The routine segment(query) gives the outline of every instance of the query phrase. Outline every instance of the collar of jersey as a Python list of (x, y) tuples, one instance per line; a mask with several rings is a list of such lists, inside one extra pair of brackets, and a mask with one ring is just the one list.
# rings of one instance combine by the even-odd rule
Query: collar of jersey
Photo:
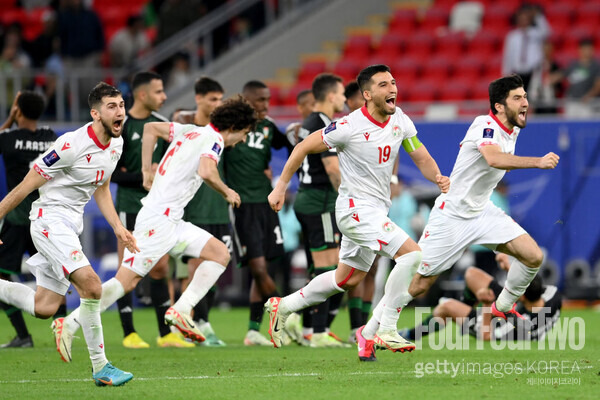
[(215, 127), (212, 123), (209, 123), (209, 125), (215, 132), (220, 133), (220, 130)]
[(91, 123), (88, 127), (87, 131), (88, 135), (100, 149), (104, 150), (107, 149), (110, 145), (111, 141), (109, 139), (109, 142), (105, 145), (102, 144), (99, 140), (96, 134), (93, 129)]
[(365, 104), (361, 109), (362, 112), (365, 117), (371, 122), (377, 126), (381, 128), (385, 128), (388, 123), (389, 122), (391, 117), (389, 117), (386, 121), (382, 123), (375, 120), (370, 114)]
[(509, 131), (499, 120), (496, 116), (497, 115), (493, 114), (490, 110), (489, 114), (500, 127), (503, 130), (510, 135), (513, 133), (514, 129), (513, 127), (513, 129)]

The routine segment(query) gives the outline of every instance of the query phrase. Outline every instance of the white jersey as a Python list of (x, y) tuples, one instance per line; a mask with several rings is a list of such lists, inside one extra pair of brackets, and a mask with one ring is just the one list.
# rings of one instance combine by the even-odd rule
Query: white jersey
[(101, 144), (93, 130), (91, 122), (74, 131), (68, 132), (58, 138), (54, 144), (34, 161), (33, 169), (48, 181), (39, 190), (40, 197), (32, 205), (30, 220), (34, 220), (41, 216), (50, 217), (56, 215), (70, 224), (77, 233), (81, 233), (83, 226), (83, 214), (84, 208), (97, 188), (106, 182), (111, 176), (122, 153), (123, 141), (121, 137), (111, 139), (107, 145)]
[(223, 138), (211, 124), (204, 127), (171, 123), (170, 130), (169, 146), (159, 165), (150, 191), (146, 197), (142, 199), (143, 206), (150, 209), (156, 213), (165, 214), (176, 221), (183, 217), (185, 207), (195, 194), (203, 182), (197, 172), (199, 167), (201, 157), (208, 157), (218, 163), (224, 146)]
[(436, 203), (440, 206), (442, 202), (450, 215), (466, 218), (474, 217), (483, 211), (495, 187), (505, 174), (505, 170), (490, 167), (479, 150), (482, 146), (491, 145), (498, 145), (503, 153), (514, 154), (516, 141), (521, 128), (515, 127), (510, 132), (490, 111), (489, 115), (478, 116), (471, 125), (460, 145), (461, 147), (450, 177), (451, 185), (448, 193), (440, 195)]
[(367, 110), (366, 106), (363, 107), (324, 128), (322, 135), (323, 142), (330, 148), (336, 148), (338, 155), (342, 179), (338, 192), (338, 202), (348, 202), (350, 198), (362, 200), (372, 205), (390, 207), (390, 180), (402, 141), (417, 134), (416, 128), (410, 119), (400, 108), (383, 123), (374, 120)]

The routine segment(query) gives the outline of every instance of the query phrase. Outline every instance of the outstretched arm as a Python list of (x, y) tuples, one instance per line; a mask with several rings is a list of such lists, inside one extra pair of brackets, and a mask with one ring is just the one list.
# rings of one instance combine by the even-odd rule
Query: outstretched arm
[(143, 185), (146, 190), (149, 190), (153, 179), (154, 172), (152, 168), (152, 155), (158, 139), (161, 138), (168, 142), (170, 137), (170, 122), (152, 122), (144, 124), (144, 128), (142, 140), (142, 163)]
[(447, 193), (450, 186), (450, 181), (448, 177), (442, 175), (438, 166), (434, 159), (431, 156), (424, 145), (422, 145), (415, 150), (408, 153), (415, 164), (419, 169), (425, 178), (437, 185), (443, 193)]
[(239, 207), (241, 202), (239, 194), (225, 184), (220, 177), (216, 161), (208, 157), (201, 157), (197, 173), (203, 180), (207, 184), (213, 189), (223, 196), (228, 203), (235, 207)]
[(94, 193), (94, 197), (99, 208), (106, 220), (111, 225), (118, 240), (124, 244), (127, 249), (133, 253), (139, 252), (139, 248), (137, 247), (136, 240), (132, 233), (127, 230), (122, 224), (116, 212), (110, 191), (110, 178), (104, 184), (97, 188), (97, 189)]
[(559, 156), (552, 152), (548, 153), (542, 157), (523, 157), (501, 152), (500, 146), (496, 145), (486, 145), (481, 147), (478, 149), (490, 167), (507, 170), (518, 169), (532, 168), (547, 169), (551, 169), (555, 168), (559, 160)]
[(285, 194), (288, 184), (295, 173), (300, 167), (305, 157), (309, 154), (321, 153), (328, 150), (328, 147), (322, 142), (322, 129), (314, 132), (301, 142), (295, 146), (286, 163), (279, 179), (274, 189), (268, 197), (269, 204), (274, 211), (278, 212), (282, 207), (284, 203)]
[(39, 188), (47, 181), (33, 169), (31, 169), (20, 184), (19, 184), (10, 192), (6, 196), (0, 203), (0, 219), (4, 218), (12, 210), (24, 200), (30, 193)]

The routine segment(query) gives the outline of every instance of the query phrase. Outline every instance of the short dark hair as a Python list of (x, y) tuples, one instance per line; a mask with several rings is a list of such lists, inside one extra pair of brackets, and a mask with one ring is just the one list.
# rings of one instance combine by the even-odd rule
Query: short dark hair
[(104, 82), (100, 82), (95, 86), (89, 94), (88, 99), (88, 104), (91, 110), (101, 104), (104, 97), (114, 97), (122, 95), (120, 91), (115, 87)]
[(45, 103), (44, 99), (42, 95), (36, 92), (28, 90), (22, 90), (17, 101), (17, 105), (19, 109), (25, 118), (36, 121), (40, 118), (45, 108)]
[(347, 99), (353, 97), (356, 93), (360, 93), (360, 88), (357, 82), (356, 81), (352, 81), (346, 85), (344, 94)]
[(129, 27), (133, 27), (136, 23), (141, 22), (143, 22), (141, 15), (130, 15), (127, 19), (126, 26)]
[(302, 100), (303, 98), (309, 94), (312, 94), (312, 90), (308, 89), (306, 89), (299, 92), (296, 97), (296, 103), (299, 104)]
[(334, 91), (338, 83), (343, 83), (342, 78), (336, 75), (329, 73), (321, 73), (313, 80), (312, 87), (312, 91), (316, 101), (323, 102), (326, 98), (327, 94)]
[(208, 93), (213, 92), (224, 93), (224, 90), (220, 83), (206, 76), (202, 76), (196, 81), (194, 86), (195, 94), (200, 95), (205, 95)]
[(543, 286), (543, 282), (541, 277), (538, 273), (533, 279), (525, 291), (524, 295), (527, 300), (532, 302), (540, 299), (542, 295), (544, 290)]
[(506, 100), (508, 96), (510, 91), (524, 86), (522, 78), (516, 74), (511, 75), (503, 77), (496, 80), (490, 83), (488, 91), (489, 91), (490, 108), (493, 114), (497, 114), (498, 111), (495, 108), (495, 104), (498, 103), (506, 105)]
[(263, 89), (268, 88), (266, 84), (261, 81), (256, 80), (252, 80), (250, 81), (249, 81), (243, 86), (242, 93), (246, 93), (249, 91), (253, 91), (259, 89)]
[(215, 109), (210, 115), (210, 121), (220, 131), (228, 129), (235, 131), (239, 131), (249, 127), (253, 127), (257, 122), (254, 109), (249, 104), (242, 96), (239, 95), (234, 98), (228, 99), (220, 106)]
[(380, 64), (376, 64), (367, 67), (360, 71), (358, 75), (356, 80), (361, 90), (361, 92), (367, 89), (367, 87), (371, 81), (372, 77), (376, 74), (382, 72), (391, 72), (389, 67), (386, 65)]
[(591, 37), (585, 37), (579, 40), (578, 45), (579, 47), (586, 46), (594, 46), (594, 39)]
[(158, 74), (154, 72), (150, 71), (142, 71), (144, 72), (139, 72), (135, 74), (132, 80), (132, 91), (134, 91), (138, 88), (143, 85), (148, 84), (153, 80), (161, 80), (162, 82), (162, 77)]

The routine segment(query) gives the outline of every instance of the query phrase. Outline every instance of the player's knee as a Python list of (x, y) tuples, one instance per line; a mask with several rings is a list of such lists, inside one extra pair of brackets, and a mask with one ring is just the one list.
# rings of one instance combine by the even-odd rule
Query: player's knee
[(35, 311), (35, 314), (36, 318), (43, 319), (48, 319), (54, 316), (58, 310), (59, 304), (40, 304), (36, 303), (34, 313)]
[(532, 253), (532, 254), (529, 259), (528, 266), (532, 268), (539, 268), (543, 261), (543, 257), (544, 259), (543, 253), (539, 247)]
[(465, 273), (465, 281), (469, 281), (473, 279), (475, 277), (473, 276), (476, 272), (476, 267), (471, 267), (473, 266), (469, 267), (468, 267)]

